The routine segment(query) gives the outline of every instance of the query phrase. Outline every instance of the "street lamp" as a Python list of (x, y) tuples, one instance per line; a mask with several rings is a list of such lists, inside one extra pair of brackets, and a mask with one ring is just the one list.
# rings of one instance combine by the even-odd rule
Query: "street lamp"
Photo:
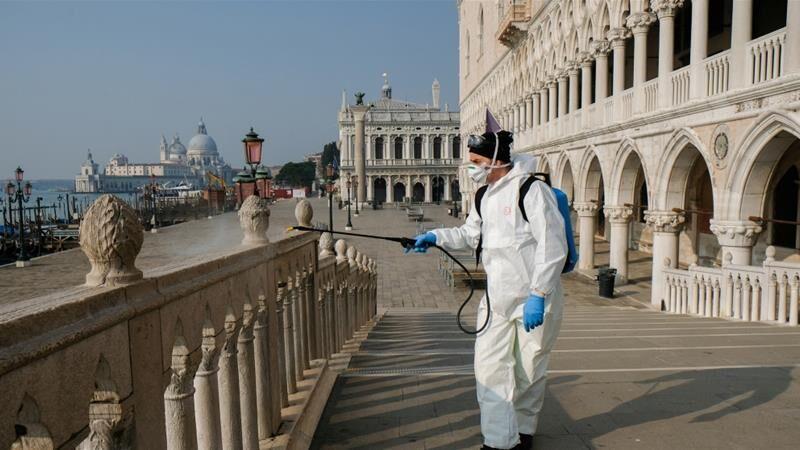
[(149, 186), (149, 190), (151, 194), (152, 202), (152, 210), (153, 214), (151, 220), (151, 233), (158, 233), (158, 220), (157, 216), (158, 212), (158, 186), (155, 180), (155, 175), (151, 174), (150, 178), (151, 182)]
[(326, 169), (328, 194), (329, 200), (329, 231), (333, 232), (333, 189), (334, 185), (333, 181), (334, 171), (333, 163), (329, 163)]
[[(260, 164), (262, 156), (262, 150), (264, 139), (259, 137), (259, 136), (254, 130), (252, 126), (249, 132), (242, 141), (244, 145), (245, 161), (250, 167), (253, 180), (255, 181), (256, 175), (256, 167)], [(254, 195), (259, 196), (258, 187), (258, 183), (254, 183)]]
[(19, 218), (18, 228), (19, 226), (18, 239), (19, 251), (18, 258), (16, 262), (16, 267), (26, 267), (31, 265), (30, 260), (25, 249), (24, 234), (24, 210), (23, 203), (27, 203), (30, 199), (32, 187), (29, 181), (22, 185), (24, 172), (19, 166), (15, 172), (16, 187), (10, 180), (6, 187), (6, 192), (8, 196), (8, 201), (9, 207), (15, 200), (18, 204)]
[(353, 226), (352, 227), (351, 216), (351, 185), (352, 185), (351, 181), (348, 176), (346, 183), (348, 194), (348, 200), (347, 204), (348, 212), (348, 219), (346, 227), (346, 230), (352, 230)]
[(359, 212), (358, 191), (358, 187), (359, 183), (357, 178), (353, 180), (355, 203), (356, 208), (354, 216), (359, 218)]

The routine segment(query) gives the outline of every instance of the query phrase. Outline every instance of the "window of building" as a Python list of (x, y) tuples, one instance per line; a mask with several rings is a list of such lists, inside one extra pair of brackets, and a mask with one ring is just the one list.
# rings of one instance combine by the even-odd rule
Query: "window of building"
[(773, 32), (786, 26), (787, 4), (787, 0), (772, 0), (766, 1), (752, 1), (752, 40)]
[(382, 137), (379, 137), (375, 139), (375, 159), (379, 160), (384, 158), (383, 157), (383, 153), (384, 141)]
[(461, 157), (461, 141), (460, 136), (455, 136), (453, 139), (452, 145), (453, 151), (452, 150), (453, 155), (452, 155), (454, 159), (460, 159)]
[(394, 139), (394, 158), (397, 159), (403, 159), (403, 142), (402, 138), (398, 137)]
[(420, 137), (415, 137), (413, 143), (413, 158), (416, 159), (422, 159), (422, 138)]
[(441, 159), (442, 155), (442, 141), (441, 137), (435, 137), (433, 143), (433, 158), (436, 159)]
[(484, 18), (483, 9), (481, 8), (479, 12), (478, 36), (478, 59), (480, 59), (483, 53), (484, 45), (483, 47), (484, 24)]

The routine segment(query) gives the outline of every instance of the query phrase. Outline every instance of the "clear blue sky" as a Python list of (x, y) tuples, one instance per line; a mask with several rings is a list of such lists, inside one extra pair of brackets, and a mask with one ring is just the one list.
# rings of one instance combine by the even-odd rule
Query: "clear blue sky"
[(431, 102), (431, 81), (437, 76), (442, 86), (442, 101), (457, 109), (457, 13), (455, 0), (393, 1), (236, 1), (0, 2), (0, 181), (10, 177), (15, 167), (21, 164), (31, 178), (72, 178), (91, 147), (96, 160), (104, 164), (113, 153), (124, 153), (133, 161), (156, 162), (161, 132), (169, 139), (176, 131), (187, 144), (201, 115), (222, 154), (234, 167), (242, 164), (241, 140), (250, 125), (265, 137), (265, 161), (271, 165), (301, 159), (304, 154), (321, 151), (323, 144), (337, 139), (336, 113), (341, 101), (341, 89), (347, 89), (349, 102), (354, 92), (362, 89), (370, 100), (379, 94), (383, 71), (389, 72), (394, 96), (423, 103)]

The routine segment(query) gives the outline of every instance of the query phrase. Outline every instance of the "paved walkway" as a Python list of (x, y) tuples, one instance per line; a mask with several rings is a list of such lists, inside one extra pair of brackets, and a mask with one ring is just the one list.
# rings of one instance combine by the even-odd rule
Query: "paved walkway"
[[(664, 314), (626, 297), (607, 301), (596, 296), (596, 284), (579, 273), (564, 277), (567, 296), (564, 324), (552, 358), (544, 410), (535, 442), (535, 449), (611, 448), (618, 449), (714, 449), (795, 448), (800, 437), (800, 329), (796, 328)], [(472, 372), (473, 339), (457, 330), (453, 311), (466, 292), (447, 289), (436, 271), (436, 255), (401, 255), (399, 248), (376, 242), (358, 242), (358, 246), (378, 259), (380, 271), (379, 303), (383, 315), (339, 379), (319, 425), (312, 448), (408, 449), (445, 449), (478, 448), (481, 443), (479, 417)], [(411, 234), (416, 230), (398, 211), (388, 210), (366, 213), (356, 220), (360, 231)], [(425, 208), (435, 222), (458, 223), (440, 212)]]

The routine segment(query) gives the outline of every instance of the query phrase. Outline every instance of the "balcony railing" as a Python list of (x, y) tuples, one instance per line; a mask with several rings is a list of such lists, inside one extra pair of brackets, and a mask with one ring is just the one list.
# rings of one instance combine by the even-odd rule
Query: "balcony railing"
[(690, 67), (688, 66), (680, 69), (674, 72), (671, 77), (671, 81), (672, 95), (671, 102), (673, 106), (681, 105), (689, 100), (690, 92)]
[(655, 111), (658, 107), (658, 79), (656, 78), (644, 84), (642, 87), (644, 95), (644, 112), (648, 113)]
[[(364, 162), (367, 167), (402, 167), (425, 166), (453, 166), (457, 167), (460, 163), (459, 159), (442, 158), (438, 159), (434, 158), (427, 159), (370, 159)], [(354, 167), (353, 161), (347, 161), (342, 163), (342, 168), (350, 168)]]
[(526, 1), (512, 0), (508, 10), (500, 23), (496, 34), (496, 38), (505, 45), (512, 45), (517, 38), (524, 36), (524, 32), (527, 28), (527, 24), (530, 19), (530, 12)]
[(727, 92), (729, 88), (729, 83), (730, 65), (729, 60), (730, 51), (726, 51), (708, 59), (704, 62), (706, 82), (706, 96), (713, 96)]
[(748, 45), (747, 52), (750, 71), (750, 84), (757, 84), (777, 78), (783, 74), (784, 58), (784, 47), (786, 36), (785, 27), (755, 40)]
[(621, 119), (624, 120), (632, 117), (633, 109), (634, 89), (631, 88), (621, 93), (621, 104), (622, 108), (621, 113)]

